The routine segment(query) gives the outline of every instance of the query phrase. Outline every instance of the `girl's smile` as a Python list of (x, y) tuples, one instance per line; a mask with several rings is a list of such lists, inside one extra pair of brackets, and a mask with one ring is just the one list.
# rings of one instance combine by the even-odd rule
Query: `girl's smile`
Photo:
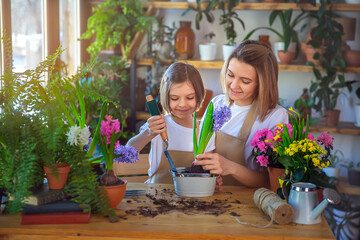
[(192, 127), (192, 116), (196, 109), (196, 101), (195, 92), (194, 88), (190, 82), (191, 81), (187, 81), (182, 83), (174, 83), (171, 87), (169, 93), (169, 104), (170, 108), (174, 121), (181, 125), (188, 127)]

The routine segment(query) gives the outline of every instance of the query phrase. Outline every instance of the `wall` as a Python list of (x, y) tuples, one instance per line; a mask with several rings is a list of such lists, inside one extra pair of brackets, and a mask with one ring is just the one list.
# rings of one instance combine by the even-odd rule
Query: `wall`
[[(217, 35), (213, 41), (218, 44), (217, 59), (222, 59), (222, 45), (225, 41), (225, 34), (222, 26), (219, 25), (219, 18), (221, 11), (215, 11), (215, 21), (212, 25), (203, 19), (200, 24), (200, 30), (195, 30), (195, 12), (190, 12), (184, 16), (180, 15), (185, 11), (181, 9), (159, 9), (157, 14), (164, 17), (164, 23), (171, 26), (174, 21), (177, 27), (180, 20), (188, 20), (192, 21), (192, 27), (196, 36), (195, 52), (194, 59), (200, 59), (199, 55), (198, 44), (202, 41), (205, 34), (212, 31)], [(304, 87), (309, 87), (311, 82), (314, 78), (312, 73), (294, 72), (279, 72), (279, 90), (280, 96), (284, 101), (284, 106), (292, 106), (296, 98), (300, 96)], [(256, 27), (261, 26), (268, 26), (268, 17), (271, 11), (252, 11), (238, 10), (238, 15), (245, 23), (245, 32), (242, 28), (240, 24), (236, 21), (236, 28), (238, 34), (237, 41), (239, 43), (247, 33)], [(341, 135), (337, 134), (335, 136), (334, 148), (343, 151), (346, 160), (353, 160), (360, 161), (360, 136)], [(353, 110), (354, 101), (360, 101), (355, 98), (354, 92), (350, 94), (344, 90), (345, 95), (341, 97), (338, 103), (337, 108), (342, 110), (340, 115), (341, 121), (355, 122)], [(200, 69), (206, 87), (214, 91), (214, 94), (220, 94), (222, 91), (219, 79), (220, 70), (216, 69)], [(360, 16), (359, 12), (339, 12), (342, 16), (357, 17), (357, 28), (355, 41), (347, 41), (352, 49), (360, 50)], [(266, 34), (270, 36), (270, 42), (279, 41), (279, 38), (271, 32), (266, 30), (260, 30), (252, 35), (252, 39), (257, 39), (259, 34)], [(346, 80), (355, 79), (360, 80), (360, 76), (355, 74), (346, 74)], [(299, 32), (299, 40), (305, 41), (308, 27), (304, 32)], [(274, 27), (280, 30), (280, 25), (279, 20), (275, 20)], [(300, 56), (296, 62), (302, 61)], [(293, 14), (300, 14), (296, 10)], [(298, 30), (302, 27), (299, 24)]]

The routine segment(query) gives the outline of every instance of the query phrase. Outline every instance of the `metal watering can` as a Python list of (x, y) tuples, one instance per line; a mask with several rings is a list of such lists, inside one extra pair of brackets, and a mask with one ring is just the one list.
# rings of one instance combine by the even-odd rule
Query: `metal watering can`
[[(321, 213), (329, 203), (334, 204), (338, 204), (340, 201), (340, 197), (336, 191), (332, 189), (328, 188), (324, 188), (323, 194), (324, 200), (319, 204), (316, 184), (302, 182), (292, 183), (289, 197), (287, 199), (289, 204), (293, 207), (294, 213), (293, 222), (301, 224), (316, 224), (321, 222)], [(287, 197), (286, 190), (284, 187), (282, 189), (285, 197)], [(287, 184), (284, 182), (283, 186)]]

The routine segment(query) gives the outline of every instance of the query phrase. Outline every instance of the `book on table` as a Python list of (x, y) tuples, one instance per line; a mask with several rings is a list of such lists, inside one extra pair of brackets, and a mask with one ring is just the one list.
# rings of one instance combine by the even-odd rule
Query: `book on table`
[(27, 205), (23, 207), (23, 209), (22, 213), (26, 215), (29, 214), (51, 213), (62, 212), (70, 212), (83, 211), (83, 209), (80, 204), (69, 200), (63, 200), (50, 203), (49, 203), (36, 206), (32, 205)]
[[(65, 199), (66, 195), (64, 189), (57, 189), (53, 190), (49, 189), (48, 185), (49, 184), (46, 183), (42, 184), (42, 186), (37, 189), (33, 191), (33, 195), (28, 197), (24, 199), (24, 203), (31, 205), (37, 206)], [(14, 199), (14, 197), (10, 195), (9, 199), (10, 201)]]
[(20, 217), (20, 224), (23, 225), (45, 224), (66, 224), (85, 223), (89, 223), (91, 213), (89, 212), (76, 211), (74, 212), (63, 212), (51, 213), (29, 214), (21, 214)]

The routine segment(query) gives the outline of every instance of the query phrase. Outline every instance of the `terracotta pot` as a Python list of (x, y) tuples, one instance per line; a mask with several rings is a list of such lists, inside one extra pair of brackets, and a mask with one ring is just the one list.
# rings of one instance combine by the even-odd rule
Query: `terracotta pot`
[(193, 57), (195, 44), (195, 36), (194, 32), (191, 28), (191, 21), (180, 21), (180, 28), (176, 31), (175, 36), (175, 46), (176, 52), (178, 59), (190, 59)]
[(103, 186), (104, 189), (106, 194), (106, 198), (109, 200), (110, 208), (116, 208), (117, 205), (121, 202), (125, 195), (127, 182), (126, 180), (122, 180), (122, 184), (113, 186)]
[(319, 66), (321, 62), (321, 56), (320, 59), (313, 59), (314, 54), (318, 52), (321, 54), (325, 51), (324, 50), (323, 48), (318, 49), (314, 49), (311, 47), (306, 47), (305, 50), (306, 61), (311, 61), (317, 66)]
[(281, 64), (290, 64), (293, 59), (295, 58), (295, 54), (296, 54), (295, 50), (292, 50), (288, 49), (285, 53), (283, 50), (279, 50), (278, 52), (278, 56)]
[(340, 111), (341, 110), (326, 110), (324, 111), (325, 115), (325, 122), (327, 126), (337, 126), (339, 121)]
[(269, 174), (270, 190), (271, 190), (276, 193), (278, 188), (280, 188), (279, 179), (280, 176), (284, 173), (285, 173), (285, 169), (272, 167), (268, 167), (267, 170)]
[(360, 50), (348, 50), (344, 52), (344, 58), (347, 65), (347, 66), (352, 67), (356, 67), (360, 66)]
[(44, 166), (43, 168), (45, 172), (48, 183), (49, 189), (62, 189), (67, 181), (68, 174), (70, 171), (70, 166), (67, 164), (61, 163), (57, 163), (53, 165), (57, 170), (57, 177), (54, 173), (53, 170), (54, 169), (49, 166)]

